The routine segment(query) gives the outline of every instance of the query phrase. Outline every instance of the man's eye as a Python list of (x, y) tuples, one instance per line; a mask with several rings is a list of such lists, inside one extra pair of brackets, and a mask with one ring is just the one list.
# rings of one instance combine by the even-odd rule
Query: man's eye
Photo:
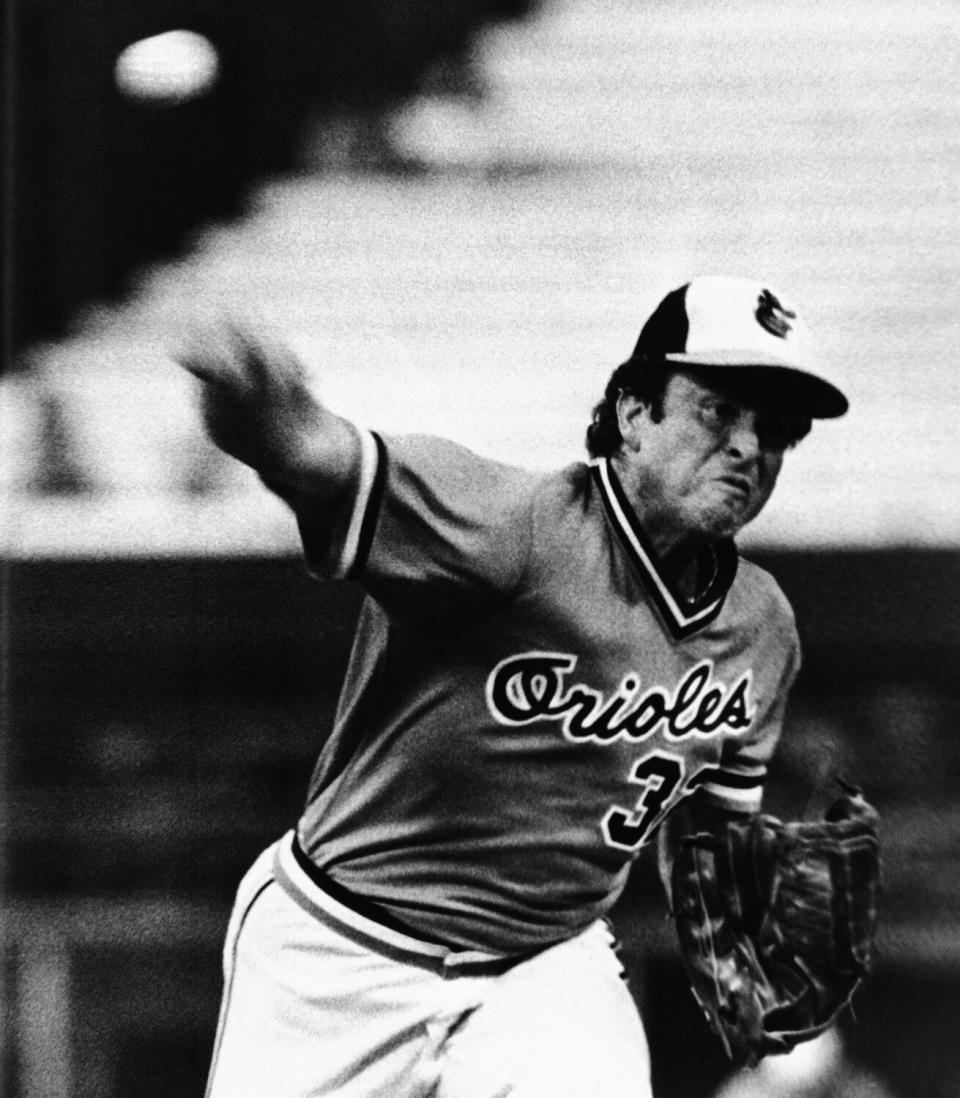
[(703, 404), (701, 410), (704, 422), (712, 426), (726, 426), (733, 422), (737, 413), (733, 405), (720, 401), (711, 401)]

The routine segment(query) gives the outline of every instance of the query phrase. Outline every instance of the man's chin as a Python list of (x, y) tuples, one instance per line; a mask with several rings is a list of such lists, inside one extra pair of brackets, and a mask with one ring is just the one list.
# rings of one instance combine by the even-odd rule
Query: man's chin
[(712, 541), (729, 539), (737, 535), (754, 516), (745, 509), (725, 507), (721, 509), (711, 510), (703, 515), (700, 528), (703, 535), (708, 539)]

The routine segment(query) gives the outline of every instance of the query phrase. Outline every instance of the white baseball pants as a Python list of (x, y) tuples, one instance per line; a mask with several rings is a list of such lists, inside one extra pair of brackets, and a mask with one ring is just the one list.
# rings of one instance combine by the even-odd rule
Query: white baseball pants
[(498, 975), (462, 974), (484, 969), (484, 955), (455, 953), (408, 938), (344, 907), (312, 882), (292, 854), (292, 833), (263, 853), (241, 882), (227, 934), (224, 953), (225, 988), (206, 1098), (600, 1098), (650, 1098), (649, 1061), (644, 1032), (605, 924), (600, 921), (570, 940), (550, 948)]

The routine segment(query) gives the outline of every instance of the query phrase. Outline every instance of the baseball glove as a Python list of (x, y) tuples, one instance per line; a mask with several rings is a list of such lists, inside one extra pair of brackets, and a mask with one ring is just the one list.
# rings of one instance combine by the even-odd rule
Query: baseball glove
[(764, 814), (731, 823), (718, 832), (692, 834), (682, 841), (672, 868), (672, 904), (681, 950), (695, 996), (732, 1061), (753, 1066), (766, 1054), (785, 1052), (829, 1028), (875, 960), (876, 912), (879, 883), (878, 815), (856, 790), (848, 787), (819, 822), (786, 823)]

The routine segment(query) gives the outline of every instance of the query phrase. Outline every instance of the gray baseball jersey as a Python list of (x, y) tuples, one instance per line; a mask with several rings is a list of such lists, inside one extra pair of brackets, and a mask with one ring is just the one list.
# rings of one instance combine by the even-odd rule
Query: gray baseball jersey
[(317, 574), (354, 578), (367, 591), (332, 732), (318, 760), (297, 832), (304, 851), (330, 881), (372, 905), (380, 917), (452, 948), (519, 953), (568, 937), (611, 909), (623, 887), (631, 862), (673, 807), (696, 790), (734, 809), (758, 809), (766, 765), (779, 736), (787, 694), (800, 662), (792, 610), (772, 577), (738, 556), (732, 541), (717, 546), (702, 562), (709, 581), (694, 602), (685, 600), (664, 572), (608, 460), (540, 476), (488, 460), (440, 438), (365, 436), (361, 483), (350, 527), (338, 545), (320, 544), (304, 530), (306, 557)]

